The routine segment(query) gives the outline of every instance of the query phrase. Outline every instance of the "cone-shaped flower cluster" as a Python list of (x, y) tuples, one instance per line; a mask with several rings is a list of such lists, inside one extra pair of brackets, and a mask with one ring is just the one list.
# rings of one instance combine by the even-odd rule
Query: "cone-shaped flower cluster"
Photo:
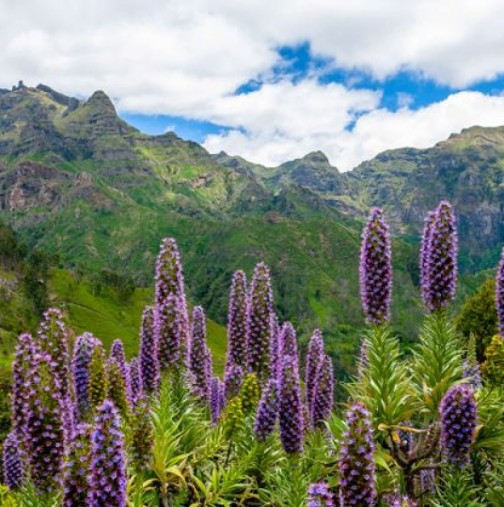
[(476, 425), (477, 413), (477, 409), (473, 391), (470, 386), (463, 384), (452, 387), (446, 394), (440, 404), (441, 423), (442, 423), (441, 443), (446, 460), (450, 463), (462, 467), (468, 462)]
[(287, 355), (283, 360), (283, 367), (280, 385), (279, 408), (279, 415), (280, 437), (284, 450), (288, 453), (298, 453), (303, 451), (303, 433), (304, 427), (303, 408), (301, 396), (299, 373), (297, 365), (297, 359)]
[(340, 501), (344, 506), (370, 507), (375, 505), (376, 495), (376, 482), (374, 456), (374, 445), (373, 436), (369, 413), (362, 404), (357, 403), (350, 408), (346, 415), (347, 431), (343, 434), (344, 439), (342, 445), (339, 465), (340, 477)]
[(313, 391), (313, 398), (311, 419), (315, 428), (324, 428), (324, 423), (330, 418), (333, 407), (334, 380), (332, 363), (331, 358), (327, 355), (325, 355), (320, 366)]
[(231, 439), (240, 433), (244, 429), (245, 423), (245, 415), (243, 410), (242, 399), (241, 397), (236, 397), (231, 399), (227, 405), (224, 415), (224, 431), (226, 438)]
[(430, 210), (424, 220), (424, 227), (421, 242), (420, 253), (419, 274), (422, 299), (426, 305), (427, 300), (427, 296), (426, 294), (428, 286), (428, 274), (430, 251), (429, 243), (433, 224), (435, 219), (435, 212)]
[(259, 263), (255, 268), (250, 290), (250, 298), (247, 316), (247, 358), (249, 370), (256, 373), (258, 379), (261, 384), (265, 383), (270, 373), (270, 348), (272, 336), (272, 324), (273, 302), (269, 269), (264, 263)]
[(224, 383), (224, 387), (225, 399), (228, 401), (233, 398), (239, 395), (242, 386), (244, 374), (242, 367), (233, 364), (226, 367)]
[(148, 397), (142, 396), (137, 401), (133, 413), (131, 421), (131, 431), (132, 435), (131, 440), (132, 457), (133, 463), (137, 471), (147, 470), (150, 464), (151, 456), (151, 451), (153, 439), (153, 430), (150, 415)]
[(50, 355), (55, 375), (57, 375), (61, 390), (62, 399), (66, 397), (68, 392), (69, 352), (68, 333), (62, 318), (61, 310), (52, 308), (44, 313), (38, 334), (40, 349), (44, 352)]
[(273, 310), (271, 317), (271, 329), (270, 352), (270, 376), (280, 380), (281, 374), (282, 359), (282, 355), (280, 339), (280, 328), (277, 316)]
[(254, 427), (254, 433), (257, 440), (262, 441), (266, 440), (274, 431), (278, 413), (278, 399), (279, 389), (278, 380), (272, 376), (263, 390), (260, 402), (257, 410)]
[(74, 429), (68, 443), (65, 455), (65, 461), (63, 471), (63, 507), (81, 507), (87, 504), (89, 489), (90, 455), (91, 447), (90, 439), (92, 427), (86, 423), (80, 423)]
[(240, 397), (242, 401), (242, 407), (245, 414), (249, 414), (255, 412), (258, 403), (260, 398), (261, 392), (257, 379), (257, 377), (254, 373), (250, 373), (245, 376), (240, 393)]
[(312, 483), (308, 488), (307, 507), (335, 507), (333, 495), (328, 486), (327, 483)]
[(137, 400), (141, 397), (143, 391), (142, 386), (141, 372), (139, 363), (138, 359), (135, 357), (131, 359), (128, 365), (128, 373), (130, 381), (130, 403), (132, 406), (136, 404)]
[(164, 369), (187, 363), (189, 350), (189, 335), (187, 307), (185, 295), (183, 273), (177, 244), (173, 238), (165, 238), (161, 245), (161, 249), (156, 262), (155, 326), (156, 341), (158, 342), (160, 363), (161, 368)]
[(202, 307), (198, 306), (193, 309), (192, 324), (192, 328), (191, 345), (189, 367), (194, 377), (194, 386), (195, 394), (201, 398), (206, 400), (210, 400), (210, 384), (212, 376), (212, 362), (211, 353), (207, 346), (206, 337), (206, 319)]
[(128, 399), (128, 392), (120, 368), (120, 366), (115, 359), (111, 357), (108, 361), (106, 366), (107, 380), (108, 380), (107, 385), (108, 386), (107, 393), (107, 398), (112, 401), (122, 417), (126, 419), (128, 418), (130, 410)]
[(496, 279), (496, 306), (498, 321), (499, 331), (499, 335), (504, 339), (504, 248), (501, 253), (501, 257), (498, 268)]
[(34, 366), (30, 373), (31, 387), (28, 394), (28, 409), (26, 419), (26, 453), (31, 480), (37, 492), (41, 495), (55, 491), (59, 487), (64, 450), (64, 436), (63, 414), (65, 407), (61, 398), (59, 382), (53, 371), (52, 358), (46, 354), (38, 354)]
[(324, 356), (324, 345), (321, 332), (317, 329), (313, 333), (310, 339), (307, 352), (305, 374), (306, 396), (309, 413), (312, 413), (313, 409), (312, 401), (315, 384), (320, 366)]
[(246, 275), (242, 270), (234, 272), (231, 286), (228, 313), (228, 346), (226, 363), (227, 367), (234, 364), (245, 367), (247, 358), (247, 336), (246, 329), (248, 300)]
[(90, 380), (90, 366), (93, 350), (97, 344), (97, 340), (91, 333), (85, 333), (76, 339), (74, 350), (72, 365), (75, 396), (75, 421), (85, 421), (91, 413), (92, 407), (89, 390)]
[(159, 354), (158, 345), (155, 334), (154, 323), (154, 311), (153, 307), (147, 306), (144, 310), (142, 317), (140, 345), (140, 364), (142, 384), (144, 392), (149, 395), (158, 391), (160, 376)]
[(435, 210), (431, 226), (426, 228), (425, 233), (429, 235), (422, 240), (427, 246), (421, 260), (422, 268), (422, 293), (427, 307), (431, 312), (446, 307), (455, 296), (457, 276), (457, 259), (458, 245), (455, 218), (451, 205), (446, 201), (442, 201)]
[(298, 348), (296, 332), (294, 328), (290, 322), (285, 322), (282, 326), (280, 331), (279, 338), (280, 353), (280, 357), (290, 356), (298, 361), (297, 367), (299, 369)]
[(13, 374), (12, 397), (11, 406), (12, 404), (12, 424), (17, 433), (21, 446), (24, 446), (27, 412), (28, 394), (31, 388), (32, 381), (31, 375), (35, 366), (35, 362), (38, 348), (30, 334), (24, 332), (19, 338), (16, 347), (15, 358), (13, 364)]
[(89, 397), (91, 406), (93, 411), (104, 402), (107, 396), (108, 388), (108, 382), (107, 373), (105, 367), (105, 354), (101, 342), (97, 339), (91, 355), (91, 359), (89, 367)]
[(218, 377), (213, 377), (210, 382), (210, 395), (209, 399), (210, 403), (210, 410), (212, 421), (215, 425), (218, 421), (224, 405), (223, 396), (224, 398), (224, 390), (223, 385), (221, 381)]
[(124, 447), (124, 439), (120, 425), (120, 418), (117, 410), (111, 400), (106, 400), (97, 410), (94, 429), (91, 436), (92, 450), (91, 454), (90, 485), (89, 507), (126, 507), (126, 489), (127, 485), (126, 466)]
[(20, 444), (16, 430), (12, 430), (7, 436), (3, 445), (2, 457), (4, 481), (10, 490), (16, 490), (22, 486), (25, 478), (24, 473), (24, 468), (20, 450)]
[(113, 358), (116, 362), (118, 366), (123, 379), (124, 384), (126, 388), (128, 395), (128, 399), (131, 403), (131, 390), (129, 374), (128, 365), (126, 359), (123, 342), (119, 338), (113, 341), (110, 351), (109, 360)]
[(392, 283), (391, 242), (388, 225), (385, 221), (382, 210), (374, 207), (371, 211), (366, 227), (363, 232), (360, 260), (360, 285), (362, 306), (368, 322), (374, 324), (382, 324), (390, 319), (390, 310)]

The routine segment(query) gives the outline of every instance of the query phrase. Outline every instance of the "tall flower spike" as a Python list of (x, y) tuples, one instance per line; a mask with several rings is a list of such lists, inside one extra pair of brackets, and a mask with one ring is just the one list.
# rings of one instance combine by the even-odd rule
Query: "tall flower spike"
[(149, 395), (157, 392), (159, 387), (160, 374), (159, 361), (158, 344), (155, 336), (154, 327), (154, 311), (153, 307), (147, 306), (144, 310), (142, 318), (140, 345), (140, 364), (142, 384), (144, 392)]
[(54, 492), (59, 489), (63, 459), (65, 435), (63, 421), (63, 412), (65, 407), (61, 398), (59, 382), (53, 371), (52, 360), (48, 354), (39, 354), (36, 359), (34, 367), (31, 372), (32, 385), (28, 395), (28, 403), (29, 409), (27, 414), (26, 429), (26, 453), (29, 470), (29, 475), (37, 493), (41, 495)]
[(392, 285), (391, 242), (388, 226), (384, 218), (383, 211), (378, 208), (372, 208), (366, 227), (363, 232), (360, 259), (360, 285), (362, 306), (368, 322), (372, 324), (382, 324), (390, 319), (390, 309)]
[(243, 369), (237, 365), (233, 364), (226, 366), (225, 376), (224, 383), (224, 389), (225, 399), (228, 401), (233, 398), (239, 395), (243, 381)]
[(504, 339), (504, 248), (503, 248), (497, 272), (496, 281), (496, 307), (498, 320), (499, 334)]
[(333, 367), (331, 359), (328, 355), (324, 355), (316, 380), (313, 395), (312, 415), (311, 415), (314, 427), (321, 429), (324, 429), (324, 424), (331, 416), (333, 407), (334, 385)]
[(148, 398), (141, 395), (136, 404), (133, 413), (131, 423), (131, 451), (133, 463), (137, 471), (144, 471), (149, 468), (151, 459), (151, 451), (153, 439), (153, 429), (150, 414)]
[(62, 503), (64, 507), (81, 507), (87, 504), (89, 489), (90, 457), (91, 446), (90, 441), (92, 426), (86, 423), (80, 423), (74, 428), (65, 452), (65, 460), (63, 470), (63, 498)]
[(3, 447), (2, 455), (4, 482), (9, 488), (11, 490), (17, 490), (23, 485), (25, 477), (24, 474), (24, 468), (20, 450), (20, 442), (19, 442), (16, 430), (12, 430), (7, 436), (4, 442)]
[(316, 329), (311, 336), (308, 347), (306, 359), (305, 374), (306, 396), (309, 411), (311, 414), (313, 410), (312, 403), (313, 391), (315, 387), (315, 383), (318, 373), (319, 368), (324, 356), (324, 344), (320, 330)]
[(196, 306), (193, 311), (192, 322), (192, 331), (190, 357), (190, 369), (194, 377), (194, 384), (195, 394), (201, 398), (206, 400), (210, 400), (210, 384), (212, 376), (212, 371), (211, 354), (207, 346), (206, 339), (206, 320), (204, 311), (201, 306)]
[(105, 355), (102, 345), (97, 340), (91, 354), (91, 360), (89, 366), (89, 399), (93, 411), (104, 402), (107, 396), (108, 386), (108, 381), (105, 366)]
[(421, 243), (420, 252), (420, 261), (419, 265), (420, 271), (420, 283), (422, 300), (426, 303), (427, 301), (427, 291), (429, 276), (429, 265), (430, 249), (429, 244), (433, 225), (435, 218), (435, 212), (430, 210), (424, 220), (424, 226)]
[(212, 421), (215, 425), (218, 421), (222, 409), (221, 394), (222, 396), (221, 380), (217, 377), (212, 377), (210, 385), (210, 410)]
[(321, 483), (314, 483), (309, 486), (308, 490), (307, 507), (334, 507), (334, 498), (332, 493), (329, 489), (327, 483), (319, 482)]
[(187, 363), (190, 346), (189, 322), (185, 295), (183, 271), (177, 244), (173, 238), (165, 238), (162, 242), (160, 252), (156, 261), (155, 315), (155, 322), (156, 338), (158, 342), (162, 369), (180, 366)]
[(339, 470), (340, 476), (340, 500), (342, 505), (349, 505), (359, 507), (371, 507), (375, 505), (376, 497), (376, 479), (374, 457), (374, 442), (369, 413), (362, 404), (358, 403), (352, 406), (346, 414), (347, 431), (345, 432), (340, 452)]
[(131, 402), (132, 406), (136, 404), (137, 400), (141, 397), (142, 393), (142, 385), (141, 372), (139, 363), (138, 359), (135, 357), (131, 359), (128, 365), (129, 376), (130, 380), (130, 388)]
[(22, 447), (24, 447), (27, 416), (27, 406), (28, 394), (32, 386), (32, 381), (31, 376), (35, 363), (38, 348), (30, 334), (26, 333), (20, 335), (16, 346), (15, 357), (13, 364), (13, 378), (11, 403), (12, 413), (12, 426), (16, 431)]
[(126, 463), (123, 434), (121, 430), (120, 419), (117, 409), (110, 400), (106, 400), (98, 409), (94, 427), (91, 437), (91, 442), (90, 493), (88, 500), (89, 507), (126, 507), (126, 490), (127, 486)]
[(52, 308), (45, 312), (38, 332), (38, 336), (41, 350), (51, 356), (54, 371), (58, 378), (60, 385), (62, 398), (66, 398), (68, 392), (69, 352), (68, 333), (63, 320), (60, 309)]
[(278, 415), (278, 391), (279, 393), (278, 380), (272, 376), (263, 390), (260, 402), (257, 410), (254, 427), (254, 432), (255, 436), (258, 441), (264, 441), (273, 433)]
[(263, 263), (258, 263), (255, 268), (250, 290), (250, 298), (247, 315), (247, 360), (250, 371), (256, 374), (260, 383), (264, 384), (269, 376), (270, 372), (270, 350), (272, 335), (272, 323), (273, 301), (270, 278), (270, 273), (268, 267)]
[(279, 344), (281, 348), (281, 357), (290, 356), (296, 359), (298, 363), (297, 365), (299, 370), (299, 360), (297, 339), (296, 332), (294, 328), (290, 322), (285, 322), (282, 326), (280, 331), (279, 340)]
[(125, 419), (129, 418), (130, 409), (127, 390), (124, 381), (119, 365), (114, 358), (109, 358), (106, 366), (108, 385), (107, 398), (112, 401), (122, 417)]
[(298, 453), (303, 451), (303, 433), (304, 427), (303, 408), (301, 396), (299, 373), (296, 359), (291, 356), (286, 356), (283, 360), (283, 368), (280, 388), (279, 405), (279, 415), (280, 437), (284, 450), (288, 453)]
[(261, 395), (261, 391), (258, 383), (256, 375), (253, 373), (248, 373), (244, 378), (240, 394), (240, 397), (242, 401), (242, 406), (243, 410), (247, 415), (255, 411)]
[(110, 351), (109, 357), (114, 358), (118, 366), (124, 381), (125, 386), (128, 394), (128, 399), (131, 404), (131, 389), (130, 382), (128, 365), (126, 360), (126, 356), (123, 343), (119, 338), (113, 341)]
[(277, 315), (273, 311), (271, 315), (271, 324), (272, 328), (271, 332), (270, 351), (270, 377), (273, 376), (279, 381), (280, 379), (282, 367), (282, 359), (280, 339), (280, 328)]
[(445, 307), (455, 296), (457, 277), (457, 258), (458, 246), (455, 217), (451, 205), (446, 201), (442, 201), (436, 209), (430, 232), (426, 257), (427, 266), (425, 269), (423, 293), (427, 308), (432, 312)]
[(75, 392), (75, 418), (76, 422), (82, 421), (86, 420), (91, 413), (92, 408), (89, 389), (90, 379), (90, 366), (93, 349), (97, 344), (97, 340), (91, 333), (85, 333), (76, 339), (74, 350), (72, 366), (73, 374), (73, 380)]
[(226, 365), (230, 365), (235, 364), (244, 367), (246, 366), (247, 339), (246, 328), (248, 298), (247, 291), (247, 282), (245, 273), (240, 270), (233, 274), (230, 293), (228, 313), (228, 345)]
[(474, 436), (476, 425), (477, 409), (473, 391), (470, 386), (463, 384), (452, 387), (445, 395), (440, 405), (441, 423), (442, 423), (441, 444), (445, 457), (449, 463), (462, 467), (469, 461), (469, 455)]

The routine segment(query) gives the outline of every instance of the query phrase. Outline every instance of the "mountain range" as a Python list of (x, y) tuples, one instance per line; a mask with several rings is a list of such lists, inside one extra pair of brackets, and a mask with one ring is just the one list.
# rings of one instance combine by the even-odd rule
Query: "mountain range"
[(483, 271), (495, 265), (504, 241), (504, 128), (471, 127), (428, 149), (407, 148), (387, 151), (343, 174), (319, 151), (274, 167), (265, 167), (225, 153), (211, 154), (198, 144), (180, 138), (172, 132), (156, 136), (145, 135), (119, 118), (111, 99), (100, 90), (84, 101), (64, 95), (43, 84), (33, 88), (20, 84), (9, 90), (0, 89), (0, 217), (32, 248), (54, 257), (54, 266), (90, 274), (108, 270), (133, 281), (136, 286), (151, 287), (155, 256), (162, 236), (175, 236), (182, 252), (190, 301), (204, 306), (215, 321), (225, 324), (227, 292), (232, 271), (241, 267), (250, 274), (255, 263), (264, 259), (271, 267), (278, 313), (282, 319), (291, 319), (305, 335), (314, 327), (322, 327), (339, 353), (355, 350), (355, 334), (362, 320), (358, 296), (358, 256), (361, 226), (371, 206), (383, 206), (394, 233), (395, 293), (393, 307), (397, 329), (406, 337), (411, 336), (422, 310), (418, 298), (417, 248), (425, 214), (443, 198), (451, 201), (457, 212), (461, 248), (460, 263), (465, 287), (473, 287)]

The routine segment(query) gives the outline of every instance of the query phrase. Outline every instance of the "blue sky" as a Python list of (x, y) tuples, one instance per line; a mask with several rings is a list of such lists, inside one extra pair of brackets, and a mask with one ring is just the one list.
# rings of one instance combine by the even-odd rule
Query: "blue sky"
[(405, 146), (428, 147), (471, 125), (504, 126), (504, 58), (504, 3), (500, 0), (419, 0), (411, 3), (400, 0), (299, 0), (248, 0), (244, 2), (225, 0), (143, 0), (74, 0), (69, 9), (62, 9), (59, 0), (26, 0), (22, 6), (0, 1), (0, 86), (7, 88), (21, 79), (32, 85), (42, 82), (68, 94), (86, 98), (99, 88), (111, 96), (121, 116), (146, 133), (159, 134), (171, 129), (181, 137), (199, 142), (211, 152), (225, 151), (265, 165), (275, 165), (315, 150), (323, 150), (335, 166), (346, 171), (382, 151)]

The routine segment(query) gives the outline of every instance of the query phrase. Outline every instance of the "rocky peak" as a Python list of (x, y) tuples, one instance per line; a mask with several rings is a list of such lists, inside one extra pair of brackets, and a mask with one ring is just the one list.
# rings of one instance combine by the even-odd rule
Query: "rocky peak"
[(105, 114), (117, 116), (115, 108), (111, 100), (105, 92), (98, 90), (93, 93), (86, 103), (87, 107), (101, 112)]
[(311, 164), (330, 165), (329, 161), (326, 155), (321, 151), (313, 151), (304, 156), (301, 160), (303, 161)]

